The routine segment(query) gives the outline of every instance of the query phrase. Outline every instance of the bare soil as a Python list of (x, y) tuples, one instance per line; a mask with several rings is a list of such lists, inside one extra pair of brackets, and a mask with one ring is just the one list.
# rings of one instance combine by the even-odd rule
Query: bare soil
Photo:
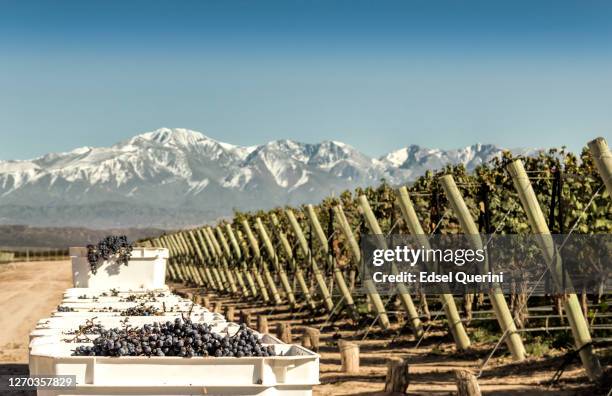
[[(252, 321), (248, 326), (256, 328), (258, 315), (268, 316), (269, 332), (274, 333), (278, 322), (291, 323), (294, 343), (299, 343), (305, 326), (321, 328), (320, 367), (320, 385), (315, 387), (314, 395), (374, 395), (383, 394), (388, 360), (400, 358), (409, 360), (410, 385), (407, 392), (411, 395), (456, 395), (455, 369), (467, 369), (477, 375), (495, 343), (473, 343), (473, 349), (467, 353), (456, 353), (452, 340), (441, 324), (433, 323), (425, 339), (415, 348), (416, 340), (409, 330), (396, 325), (389, 331), (382, 331), (372, 327), (366, 336), (367, 325), (349, 323), (345, 320), (329, 323), (327, 315), (292, 309), (288, 306), (270, 307), (254, 302), (208, 293), (211, 311), (216, 302), (221, 302), (222, 309), (233, 305), (239, 321), (239, 311), (246, 310), (251, 313)], [(558, 382), (551, 385), (551, 379), (564, 360), (566, 351), (552, 351), (544, 357), (537, 358), (531, 357), (520, 363), (514, 363), (503, 344), (488, 362), (478, 380), (483, 395), (606, 395), (611, 386), (610, 349), (596, 351), (607, 371), (607, 379), (602, 383), (594, 385), (589, 382), (579, 361), (575, 360), (567, 366)], [(339, 350), (337, 345), (339, 338), (360, 344), (360, 370), (358, 374), (342, 373)], [(198, 293), (198, 289), (190, 289), (174, 284), (177, 293)]]
[(72, 286), (70, 261), (41, 261), (39, 262), (23, 262), (0, 265), (0, 306), (2, 310), (0, 316), (0, 363), (28, 363), (28, 335), (39, 319), (49, 316), (50, 312), (60, 303), (64, 290)]

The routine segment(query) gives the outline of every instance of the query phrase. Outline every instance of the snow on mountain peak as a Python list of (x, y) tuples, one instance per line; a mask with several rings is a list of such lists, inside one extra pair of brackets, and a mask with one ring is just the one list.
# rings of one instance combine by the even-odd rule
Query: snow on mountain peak
[(221, 143), (199, 132), (183, 128), (167, 128), (163, 127), (153, 131), (140, 134), (132, 138), (127, 141), (128, 144), (137, 144), (140, 142), (148, 142), (161, 145), (190, 146), (196, 145), (204, 143), (217, 144), (221, 145)]
[[(81, 147), (65, 153), (53, 153), (28, 161), (0, 161), (0, 223), (22, 223), (36, 225), (80, 225), (93, 223), (98, 227), (125, 225), (176, 227), (192, 222), (196, 212), (200, 222), (231, 214), (233, 208), (244, 210), (318, 201), (331, 192), (374, 185), (384, 178), (393, 184), (405, 183), (415, 179), (429, 169), (439, 169), (445, 165), (463, 163), (469, 170), (501, 153), (501, 149), (491, 145), (478, 144), (454, 150), (431, 149), (413, 145), (392, 152), (378, 159), (369, 157), (351, 146), (335, 140), (313, 144), (284, 139), (247, 147), (220, 142), (196, 131), (182, 128), (159, 128), (108, 147)], [(27, 219), (23, 208), (30, 208), (31, 217)]]

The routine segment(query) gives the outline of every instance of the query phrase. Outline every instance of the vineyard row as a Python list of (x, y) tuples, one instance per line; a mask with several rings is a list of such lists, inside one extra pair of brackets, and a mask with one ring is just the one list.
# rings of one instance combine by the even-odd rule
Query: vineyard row
[[(372, 280), (360, 278), (359, 267), (362, 261), (359, 240), (365, 234), (387, 235), (394, 233), (406, 233), (417, 237), (423, 246), (429, 246), (428, 236), (435, 233), (490, 234), (536, 234), (542, 236), (541, 249), (552, 277), (558, 277), (559, 259), (550, 233), (596, 234), (612, 232), (612, 157), (604, 139), (600, 138), (589, 143), (579, 158), (562, 150), (552, 150), (530, 158), (513, 158), (507, 154), (469, 173), (461, 166), (449, 166), (438, 172), (428, 172), (410, 185), (395, 189), (384, 182), (377, 188), (359, 189), (326, 199), (318, 206), (306, 205), (302, 208), (284, 208), (246, 213), (236, 212), (234, 218), (215, 225), (186, 230), (143, 241), (142, 245), (168, 248), (170, 252), (168, 272), (171, 279), (240, 298), (257, 299), (269, 305), (289, 304), (294, 310), (304, 306), (309, 309), (326, 311), (330, 316), (345, 315), (355, 320), (365, 315), (385, 330), (392, 325), (389, 309)], [(590, 331), (581, 302), (575, 293), (561, 297), (574, 340), (575, 347), (590, 379), (595, 380), (603, 374), (594, 352)], [(521, 361), (527, 357), (521, 333), (517, 328), (518, 314), (512, 313), (506, 297), (493, 286), (488, 293), (488, 300), (501, 332), (500, 342), (504, 341), (514, 360)], [(457, 349), (461, 351), (469, 349), (471, 344), (453, 294), (443, 292), (436, 299)], [(417, 340), (425, 337), (426, 330), (415, 301), (403, 284), (398, 283), (395, 297)], [(521, 294), (510, 305), (522, 305), (526, 311), (529, 295)], [(365, 286), (365, 300), (354, 293), (358, 282)], [(482, 248), (481, 239), (473, 237), (474, 249)], [(420, 295), (420, 304), (427, 304), (426, 296)]]

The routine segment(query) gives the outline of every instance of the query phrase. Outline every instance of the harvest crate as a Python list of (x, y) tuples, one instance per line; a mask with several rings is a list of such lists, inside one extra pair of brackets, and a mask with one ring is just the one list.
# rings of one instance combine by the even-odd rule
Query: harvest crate
[(81, 247), (72, 247), (70, 253), (72, 262), (73, 282), (74, 287), (85, 288), (110, 289), (119, 286), (121, 290), (134, 289), (161, 289), (165, 287), (166, 260), (169, 256), (168, 250), (164, 248), (154, 248), (134, 247), (127, 266), (113, 261), (105, 261), (99, 266), (95, 275), (91, 271), (87, 256), (87, 248)]

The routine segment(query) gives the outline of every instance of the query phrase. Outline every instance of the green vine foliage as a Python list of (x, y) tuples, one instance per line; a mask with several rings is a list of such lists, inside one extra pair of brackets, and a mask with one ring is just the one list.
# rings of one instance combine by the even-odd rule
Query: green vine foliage
[[(513, 234), (530, 234), (530, 227), (510, 176), (505, 168), (508, 163), (517, 158), (505, 151), (501, 156), (479, 166), (472, 172), (468, 172), (463, 165), (453, 166), (449, 165), (438, 171), (429, 170), (408, 186), (410, 196), (423, 227), (428, 232), (453, 233), (461, 232), (458, 222), (452, 213), (439, 181), (441, 175), (452, 174), (474, 219), (478, 219), (482, 233)], [(568, 232), (579, 234), (612, 233), (612, 203), (586, 147), (578, 157), (562, 148), (540, 152), (537, 156), (522, 158), (542, 210), (547, 219), (554, 218), (550, 225), (551, 233)], [(348, 221), (358, 241), (362, 233), (369, 233), (364, 223), (357, 199), (361, 194), (366, 196), (383, 232), (407, 232), (397, 205), (395, 187), (383, 179), (377, 187), (357, 188), (354, 192), (344, 191), (337, 197), (329, 197), (314, 207), (323, 229), (327, 233), (331, 210), (334, 205), (341, 205)], [(247, 219), (256, 235), (254, 226), (256, 216), (261, 218), (270, 234), (274, 234), (275, 227), (270, 220), (269, 213), (275, 213), (293, 247), (296, 259), (306, 259), (297, 247), (297, 240), (288, 223), (283, 208), (277, 208), (267, 211), (235, 212), (231, 224), (236, 229), (242, 230), (241, 219)], [(344, 235), (337, 231), (333, 235), (335, 242), (334, 255), (342, 266), (350, 264), (350, 254)], [(287, 207), (293, 210), (304, 231), (306, 238), (310, 240), (311, 226), (305, 208)], [(320, 242), (312, 231), (313, 256), (322, 263), (326, 260), (320, 248)], [(556, 205), (552, 208), (555, 179), (560, 174), (561, 190), (555, 197)], [(334, 230), (338, 229), (336, 220)]]

